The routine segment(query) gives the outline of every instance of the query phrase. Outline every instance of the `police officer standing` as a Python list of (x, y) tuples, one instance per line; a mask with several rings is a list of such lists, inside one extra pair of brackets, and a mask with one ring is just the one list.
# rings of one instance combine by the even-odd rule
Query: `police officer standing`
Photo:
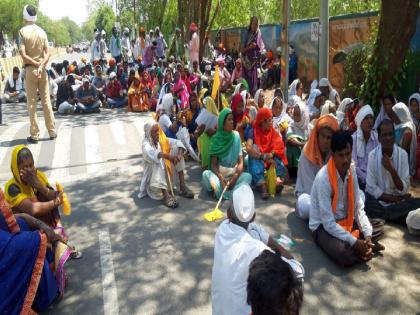
[(48, 62), (50, 56), (47, 36), (44, 30), (35, 24), (37, 18), (35, 6), (30, 5), (26, 5), (23, 10), (23, 18), (26, 25), (19, 31), (20, 41), (20, 52), (26, 71), (25, 81), (27, 96), (27, 104), (30, 121), (30, 137), (26, 138), (29, 143), (37, 143), (39, 139), (39, 131), (37, 115), (37, 92), (39, 92), (43, 109), (45, 122), (51, 141), (57, 137), (55, 126), (55, 120), (51, 105), (47, 72), (45, 68)]

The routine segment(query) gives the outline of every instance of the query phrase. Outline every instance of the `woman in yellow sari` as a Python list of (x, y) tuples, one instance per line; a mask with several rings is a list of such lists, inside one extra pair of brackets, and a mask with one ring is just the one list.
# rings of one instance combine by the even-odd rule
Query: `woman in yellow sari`
[[(61, 235), (66, 242), (68, 238), (61, 222), (58, 208), (63, 202), (63, 193), (55, 191), (50, 184), (45, 174), (35, 168), (32, 153), (25, 145), (19, 145), (14, 148), (12, 152), (11, 164), (11, 168), (13, 176), (5, 185), (5, 199), (10, 205), (14, 214), (21, 213), (26, 213), (42, 221), (55, 230), (56, 233)], [(72, 258), (80, 258), (82, 254), (74, 250), (72, 254)]]
[(147, 76), (147, 72), (145, 70), (142, 75), (143, 77), (141, 80), (137, 73), (128, 91), (128, 108), (127, 108), (129, 112), (144, 112), (149, 110), (149, 102), (147, 90), (147, 85), (144, 76)]

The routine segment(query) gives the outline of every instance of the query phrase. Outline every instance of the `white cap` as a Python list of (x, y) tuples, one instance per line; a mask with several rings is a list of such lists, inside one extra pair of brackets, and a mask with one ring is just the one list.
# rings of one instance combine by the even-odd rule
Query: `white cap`
[(414, 210), (409, 212), (406, 218), (406, 223), (409, 228), (416, 230), (420, 230), (420, 208), (416, 210)]
[(241, 222), (247, 223), (251, 221), (255, 213), (255, 206), (254, 195), (252, 190), (249, 185), (243, 184), (233, 191), (233, 208), (236, 218)]
[(329, 87), (330, 85), (329, 80), (327, 78), (324, 78), (320, 79), (319, 83), (319, 87)]
[(116, 77), (116, 73), (115, 72), (111, 72), (109, 76), (110, 79), (112, 79)]

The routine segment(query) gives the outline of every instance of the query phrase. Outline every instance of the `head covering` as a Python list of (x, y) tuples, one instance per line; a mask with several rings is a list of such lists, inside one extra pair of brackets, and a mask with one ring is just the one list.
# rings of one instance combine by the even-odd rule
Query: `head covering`
[(87, 59), (84, 55), (82, 58), (81, 56), (81, 61), (82, 63), (86, 63), (87, 61)]
[(224, 57), (220, 55), (216, 60), (216, 63), (219, 64), (225, 64), (225, 58)]
[(365, 117), (369, 115), (375, 116), (374, 115), (373, 111), (370, 105), (364, 105), (364, 106), (360, 108), (355, 118), (356, 126), (357, 126), (356, 137), (357, 141), (356, 142), (356, 152), (358, 157), (363, 158), (365, 155), (365, 141), (362, 128), (361, 129), (361, 124)]
[(291, 125), (292, 129), (294, 127), (304, 131), (305, 135), (307, 135), (308, 128), (309, 122), (309, 116), (307, 110), (306, 104), (302, 101), (300, 101), (293, 106), (294, 108), (297, 107), (300, 109), (301, 116), (301, 120), (298, 122), (292, 120)]
[(253, 218), (255, 214), (255, 204), (254, 195), (252, 190), (249, 185), (245, 184), (240, 186), (233, 191), (232, 198), (233, 208), (236, 218), (241, 222), (246, 223), (250, 222)]
[(333, 103), (329, 100), (327, 100), (321, 108), (321, 116), (327, 115), (330, 114), (330, 107), (335, 105), (333, 104), (335, 103)]
[(330, 83), (328, 79), (326, 78), (321, 78), (319, 82), (319, 85), (317, 86), (322, 87), (330, 87)]
[(258, 89), (255, 94), (254, 97), (254, 101), (256, 106), (259, 107), (258, 100), (259, 102), (259, 97), (261, 93), (262, 91), (263, 93), (263, 89)]
[(151, 144), (149, 145), (155, 146), (153, 140), (151, 136), (151, 131), (153, 127), (153, 126), (157, 124), (155, 120), (151, 119), (149, 119), (144, 125), (144, 131), (145, 139)]
[(287, 159), (285, 153), (284, 143), (280, 135), (274, 128), (271, 123), (269, 130), (265, 131), (261, 128), (261, 124), (268, 119), (272, 119), (272, 111), (268, 108), (261, 108), (258, 112), (255, 120), (253, 124), (254, 134), (254, 142), (258, 147), (262, 153), (269, 153), (274, 152), (276, 156), (282, 160), (285, 166), (287, 165)]
[(173, 104), (173, 97), (172, 93), (168, 93), (163, 96), (161, 109), (166, 113), (169, 114), (171, 113)]
[(82, 83), (89, 83), (90, 82), (88, 78), (87, 77), (83, 77), (82, 79)]
[(347, 112), (350, 106), (349, 105), (353, 103), (354, 99), (353, 101), (351, 98), (344, 98), (341, 102), (336, 112), (336, 115), (340, 125), (346, 116), (346, 112)]
[[(241, 94), (238, 93), (233, 96), (232, 101), (231, 107), (233, 116), (235, 123), (239, 123), (243, 121), (247, 115), (246, 116), (245, 109), (245, 105), (242, 98)], [(242, 102), (243, 104), (243, 110), (242, 114), (239, 114), (235, 111), (237, 111), (238, 104)]]
[(416, 157), (415, 159), (417, 145), (416, 138), (416, 128), (412, 120), (411, 115), (407, 106), (403, 102), (399, 102), (392, 107), (392, 109), (398, 117), (401, 123), (395, 125), (395, 130), (406, 128), (410, 128), (412, 135), (412, 139), (411, 139), (409, 156), (410, 170), (410, 175), (413, 175), (415, 171)]
[(241, 88), (242, 84), (240, 83), (238, 83), (235, 87), (233, 95), (234, 97), (237, 93), (238, 95)]
[(409, 212), (406, 218), (406, 222), (409, 232), (412, 234), (420, 235), (420, 209), (418, 209)]
[(318, 89), (313, 89), (311, 92), (307, 102), (308, 107), (313, 107), (315, 102), (316, 98), (322, 94), (320, 90)]
[(245, 90), (243, 90), (240, 94), (243, 100), (244, 104), (245, 107), (247, 103), (247, 93), (249, 93)]
[(212, 136), (210, 144), (210, 153), (209, 151), (210, 156), (216, 156), (222, 158), (226, 156), (230, 150), (232, 145), (234, 141), (234, 134), (232, 131), (228, 132), (224, 130), (224, 123), (228, 115), (232, 113), (231, 109), (226, 108), (221, 111), (219, 115), (218, 122), (217, 132)]
[(194, 22), (190, 24), (189, 30), (193, 32), (196, 32), (198, 29), (198, 27)]
[(24, 20), (28, 21), (29, 22), (36, 22), (37, 18), (37, 15), (33, 16), (29, 15), (28, 11), (27, 10), (28, 5), (25, 5), (23, 9), (23, 16)]
[(339, 129), (338, 121), (334, 116), (330, 115), (326, 115), (321, 117), (317, 120), (308, 140), (303, 149), (303, 154), (304, 152), (306, 158), (313, 164), (318, 165), (322, 167), (323, 161), (321, 153), (319, 149), (318, 140), (318, 134), (320, 129), (324, 127), (328, 127), (335, 132)]
[(116, 77), (116, 73), (115, 72), (111, 72), (109, 76), (110, 79), (112, 79)]
[(297, 86), (300, 81), (299, 79), (296, 79), (290, 84), (289, 89), (289, 94), (288, 92), (289, 98), (292, 96), (296, 95), (296, 90)]
[(420, 94), (418, 93), (413, 93), (409, 98), (408, 102), (408, 106), (410, 109), (411, 116), (414, 124), (417, 126), (418, 126), (419, 122), (415, 114), (411, 112), (411, 109), (410, 104), (413, 99), (417, 101), (417, 103), (419, 106), (419, 112), (420, 110)]
[[(18, 206), (23, 200), (33, 198), (35, 197), (35, 193), (34, 189), (30, 186), (26, 184), (21, 180), (20, 175), (18, 161), (18, 157), (21, 150), (26, 149), (30, 150), (24, 145), (19, 145), (14, 148), (12, 152), (11, 163), (11, 170), (14, 177), (8, 181), (5, 186), (5, 196), (7, 201), (12, 208)], [(42, 185), (49, 185), (47, 178), (44, 173), (36, 169), (36, 174)], [(19, 187), (19, 193), (13, 196), (9, 194), (9, 187), (12, 185)]]
[(288, 106), (293, 107), (297, 104), (297, 103), (302, 101), (300, 97), (296, 95), (292, 95), (294, 96), (289, 96), (288, 102)]

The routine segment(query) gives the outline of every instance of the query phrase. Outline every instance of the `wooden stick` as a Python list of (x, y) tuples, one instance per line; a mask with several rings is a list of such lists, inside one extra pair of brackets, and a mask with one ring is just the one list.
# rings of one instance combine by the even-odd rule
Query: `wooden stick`
[(222, 192), (221, 196), (220, 196), (215, 208), (216, 209), (218, 208), (226, 191), (230, 183), (230, 181), (228, 181), (225, 187)]

